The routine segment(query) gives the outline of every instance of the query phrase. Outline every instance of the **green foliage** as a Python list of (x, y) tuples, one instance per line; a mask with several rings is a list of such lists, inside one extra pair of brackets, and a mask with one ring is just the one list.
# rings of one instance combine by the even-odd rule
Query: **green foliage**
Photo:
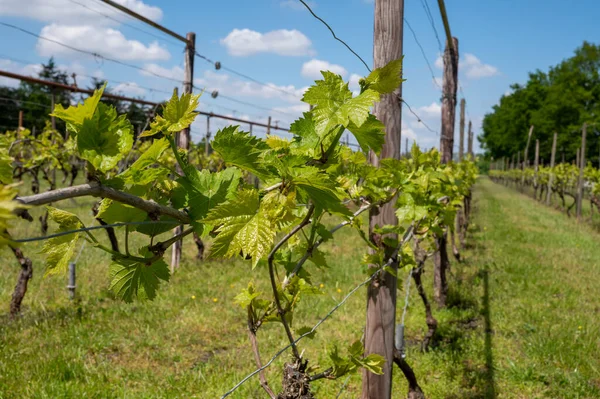
[(150, 126), (150, 130), (143, 133), (140, 137), (149, 137), (161, 133), (169, 136), (186, 128), (191, 124), (197, 115), (196, 109), (199, 103), (200, 94), (196, 95), (189, 93), (184, 94), (180, 97), (177, 96), (177, 92), (175, 89), (172, 96), (168, 102), (164, 110), (163, 116), (158, 115)]
[(119, 161), (131, 150), (133, 143), (133, 139), (132, 126), (124, 115), (118, 116), (116, 110), (101, 103), (99, 103), (92, 117), (84, 119), (80, 129), (77, 134), (77, 146), (81, 157), (89, 162), (97, 170), (103, 172), (107, 172), (116, 166)]
[[(67, 271), (69, 262), (75, 252), (78, 241), (82, 233), (77, 232), (52, 238), (45, 241), (41, 251), (47, 255), (45, 276), (56, 274), (61, 274)], [(59, 225), (57, 232), (64, 232), (74, 230), (84, 226), (78, 217), (72, 213), (48, 206), (47, 209), (50, 219)]]
[(140, 250), (140, 255), (149, 259), (145, 261), (137, 259), (116, 257), (110, 265), (110, 271), (111, 281), (110, 288), (115, 294), (126, 302), (132, 302), (134, 298), (151, 300), (155, 298), (157, 289), (161, 280), (168, 282), (170, 277), (169, 267), (163, 259), (154, 259), (150, 258), (151, 254), (146, 247)]
[[(503, 157), (509, 158), (523, 151), (526, 145), (529, 127), (533, 124), (534, 130), (531, 144), (535, 143), (536, 138), (540, 140), (540, 157), (546, 161), (550, 159), (553, 133), (558, 132), (557, 149), (557, 158), (563, 153), (566, 161), (574, 161), (581, 139), (581, 129), (584, 122), (591, 124), (600, 123), (600, 46), (585, 42), (574, 51), (574, 55), (549, 68), (547, 72), (538, 70), (529, 74), (529, 80), (523, 85), (513, 84), (511, 93), (502, 97), (491, 113), (487, 114), (483, 121), (483, 132), (479, 139), (487, 155), (497, 160)], [(598, 148), (600, 137), (588, 133), (588, 148)], [(532, 144), (528, 154), (531, 165), (533, 155)]]
[[(109, 253), (112, 259), (110, 290), (125, 301), (155, 298), (161, 281), (169, 281), (169, 269), (163, 258), (168, 249), (179, 237), (158, 241), (158, 235), (177, 225), (192, 225), (184, 232), (212, 238), (209, 257), (248, 259), (253, 270), (266, 259), (271, 289), (270, 299), (251, 284), (235, 297), (235, 302), (247, 310), (248, 324), (253, 332), (266, 322), (279, 322), (295, 329), (296, 307), (305, 297), (323, 294), (310, 275), (313, 268), (331, 267), (331, 256), (318, 246), (323, 242), (334, 240), (334, 233), (347, 224), (356, 230), (373, 253), (364, 258), (368, 275), (383, 271), (397, 274), (387, 265), (390, 250), (399, 249), (402, 267), (414, 267), (413, 254), (408, 243), (401, 248), (398, 238), (412, 224), (420, 240), (427, 240), (453, 224), (455, 212), (477, 175), (470, 161), (442, 165), (438, 151), (422, 153), (415, 146), (407, 159), (381, 159), (379, 168), (367, 163), (366, 152), (373, 151), (379, 155), (384, 142), (385, 127), (370, 111), (381, 95), (393, 93), (402, 81), (401, 59), (373, 71), (361, 84), (361, 92), (355, 97), (340, 76), (327, 71), (304, 95), (303, 101), (315, 106), (290, 126), (293, 139), (257, 138), (232, 126), (220, 130), (213, 139), (214, 158), (205, 155), (202, 146), (194, 145), (188, 150), (177, 148), (172, 134), (188, 127), (195, 118), (199, 95), (173, 95), (142, 137), (151, 138), (135, 148), (132, 164), (133, 128), (124, 115), (119, 116), (116, 108), (99, 102), (104, 86), (82, 105), (66, 109), (58, 108), (56, 115), (67, 122), (73, 138), (66, 142), (49, 130), (42, 139), (41, 146), (71, 146), (80, 158), (87, 161), (87, 175), (92, 182), (122, 192), (101, 200), (97, 217), (110, 224), (148, 222), (148, 224), (125, 227), (125, 253), (104, 246), (90, 233), (70, 233), (47, 241), (42, 250), (47, 254), (48, 274), (65, 271), (79, 238), (84, 234), (96, 247)], [(362, 344), (354, 342), (343, 358), (335, 346), (330, 352), (335, 378), (362, 368), (381, 375), (384, 358), (377, 355), (364, 356)], [(358, 215), (389, 203), (395, 207), (399, 222), (376, 227), (368, 234)], [(50, 216), (64, 233), (84, 226), (76, 215), (50, 208)], [(354, 153), (339, 141), (346, 129), (356, 137), (363, 151)], [(36, 158), (36, 163), (63, 165), (60, 150), (43, 159)], [(137, 256), (130, 252), (130, 238), (134, 235), (146, 244), (137, 246)], [(311, 327), (304, 326), (295, 330), (297, 334), (315, 334)], [(260, 179), (258, 187), (246, 183), (252, 174)], [(30, 153), (41, 156), (33, 145)], [(265, 270), (258, 268), (255, 272), (262, 276)]]
[(380, 375), (384, 373), (382, 368), (385, 363), (384, 357), (375, 353), (365, 357), (363, 356), (364, 349), (360, 341), (356, 341), (347, 348), (348, 356), (343, 358), (339, 353), (337, 346), (332, 346), (328, 351), (329, 358), (333, 366), (332, 376), (338, 378), (347, 374), (355, 372), (361, 367), (366, 369), (375, 374)]
[(76, 136), (82, 127), (85, 120), (92, 119), (96, 112), (99, 103), (106, 86), (106, 84), (100, 88), (95, 90), (93, 95), (84, 100), (83, 104), (79, 104), (76, 106), (69, 106), (66, 110), (61, 104), (57, 104), (51, 116), (54, 116), (66, 122), (67, 128), (71, 134)]

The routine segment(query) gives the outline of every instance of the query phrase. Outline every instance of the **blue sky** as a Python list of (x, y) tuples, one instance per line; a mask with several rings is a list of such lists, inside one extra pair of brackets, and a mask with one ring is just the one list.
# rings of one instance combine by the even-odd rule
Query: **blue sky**
[[(288, 126), (307, 106), (300, 102), (302, 91), (318, 77), (318, 70), (325, 68), (340, 73), (355, 88), (358, 77), (367, 74), (365, 67), (295, 0), (233, 0), (226, 2), (203, 2), (188, 0), (120, 0), (118, 1), (179, 33), (196, 32), (196, 51), (225, 66), (269, 85), (265, 86), (254, 83), (199, 59), (195, 58), (195, 85), (220, 92), (216, 100), (205, 94), (202, 100), (204, 110), (264, 122), (269, 114), (282, 126)], [(566, 58), (585, 40), (598, 42), (597, 17), (600, 13), (600, 3), (596, 0), (561, 1), (555, 0), (488, 1), (474, 0), (448, 0), (446, 5), (453, 35), (458, 37), (460, 57), (459, 80), (467, 101), (467, 115), (473, 122), (475, 134), (479, 134), (482, 118), (508, 89), (512, 83), (526, 81), (528, 72), (538, 69), (544, 70)], [(97, 0), (0, 0), (0, 20), (76, 47), (132, 64), (176, 80), (182, 79), (183, 45), (158, 31), (131, 19)], [(177, 83), (113, 63), (69, 50), (0, 25), (0, 68), (29, 75), (36, 75), (36, 63), (45, 62), (52, 54), (62, 69), (77, 73), (79, 86), (89, 84), (88, 75), (109, 79), (109, 86), (125, 95), (142, 97), (152, 100), (163, 100)], [(313, 0), (308, 3), (368, 64), (372, 64), (373, 0)], [(405, 24), (404, 43), (404, 98), (429, 127), (440, 132), (440, 92), (410, 30)], [(443, 45), (445, 36), (436, 0), (405, 0), (405, 18), (414, 30), (437, 79), (441, 79), (438, 41), (425, 10), (426, 4), (430, 7), (435, 28)], [(427, 148), (439, 145), (439, 136), (429, 131), (405, 109), (403, 120), (403, 135)], [(206, 120), (199, 117), (192, 130), (197, 141), (206, 131)], [(15, 81), (0, 78), (0, 84), (16, 85)], [(212, 131), (223, 124), (212, 121)], [(224, 95), (250, 104), (236, 103)], [(254, 132), (260, 136), (265, 132), (255, 128)]]

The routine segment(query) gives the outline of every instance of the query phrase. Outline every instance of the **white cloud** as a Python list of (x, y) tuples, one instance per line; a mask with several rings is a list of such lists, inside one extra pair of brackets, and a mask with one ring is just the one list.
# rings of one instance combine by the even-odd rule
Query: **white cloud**
[(226, 47), (229, 54), (235, 56), (247, 56), (262, 53), (272, 53), (284, 56), (299, 56), (314, 55), (315, 53), (312, 47), (312, 42), (301, 32), (297, 30), (276, 30), (266, 33), (262, 33), (248, 29), (234, 29), (224, 38), (219, 42)]
[(465, 75), (469, 78), (474, 79), (478, 79), (487, 77), (491, 77), (500, 74), (497, 68), (491, 65), (482, 63), (476, 56), (472, 54), (466, 53), (462, 62), (459, 66), (459, 71), (461, 68), (465, 70)]
[(437, 90), (440, 90), (443, 86), (443, 77), (435, 77), (432, 79), (432, 83)]
[(170, 68), (166, 68), (153, 63), (149, 64), (145, 64), (144, 67), (145, 71), (141, 71), (140, 73), (145, 76), (156, 77), (153, 73), (161, 76), (183, 81), (184, 75), (184, 70), (178, 66), (174, 66)]
[(119, 84), (112, 89), (113, 92), (119, 93), (130, 96), (142, 96), (146, 93), (146, 89), (140, 87), (137, 83), (133, 82), (125, 82)]
[[(72, 26), (53, 24), (42, 28), (41, 35), (48, 38), (86, 51), (95, 52), (104, 56), (121, 60), (166, 60), (170, 58), (170, 53), (155, 41), (147, 46), (137, 40), (128, 40), (121, 32), (111, 28), (96, 27), (91, 25), (83, 26)], [(59, 55), (66, 56), (81, 56), (69, 49), (52, 42), (39, 39), (36, 47), (39, 54), (43, 56)]]
[(299, 101), (307, 87), (297, 88), (294, 85), (280, 86), (270, 83), (263, 85), (253, 82), (244, 81), (232, 78), (228, 74), (216, 73), (210, 70), (204, 72), (203, 77), (195, 80), (195, 84), (201, 87), (205, 87), (211, 91), (218, 90), (220, 94), (235, 96), (249, 97), (265, 99), (277, 99), (285, 101), (289, 103), (295, 103)]
[(351, 74), (349, 80), (349, 86), (350, 90), (355, 90), (360, 89), (359, 80), (364, 77), (360, 76), (362, 75), (355, 74)]
[(340, 75), (344, 78), (347, 74), (347, 70), (343, 67), (339, 65), (330, 63), (322, 60), (312, 59), (312, 60), (305, 62), (302, 67), (301, 73), (303, 77), (311, 79), (321, 79), (322, 77), (321, 71), (330, 71)]
[[(113, 19), (106, 18), (98, 13), (99, 12), (117, 20), (123, 20), (122, 13), (114, 8), (101, 6), (88, 0), (78, 0), (87, 7), (84, 7), (67, 0), (0, 0), (0, 15), (33, 19), (45, 22), (51, 22), (69, 24), (75, 23), (80, 25), (84, 24), (103, 25), (119, 25), (119, 23)], [(152, 20), (158, 21), (162, 18), (163, 14), (162, 10), (157, 7), (148, 5), (139, 0), (117, 0), (115, 1), (143, 15)]]
[[(466, 52), (459, 64), (459, 72), (464, 73), (467, 78), (476, 79), (495, 76), (500, 73), (497, 67), (495, 67), (489, 64), (484, 64), (479, 58), (474, 55)], [(439, 55), (435, 62), (435, 66), (439, 69), (443, 69), (443, 59)]]
[(430, 105), (417, 108), (416, 113), (422, 117), (423, 118), (441, 118), (441, 105), (435, 102), (434, 102), (430, 104)]
[[(285, 8), (289, 8), (295, 10), (302, 10), (306, 9), (304, 5), (297, 0), (283, 0), (285, 1), (280, 1), (280, 6)], [(316, 3), (313, 1), (307, 1), (308, 6), (312, 9), (316, 8)]]

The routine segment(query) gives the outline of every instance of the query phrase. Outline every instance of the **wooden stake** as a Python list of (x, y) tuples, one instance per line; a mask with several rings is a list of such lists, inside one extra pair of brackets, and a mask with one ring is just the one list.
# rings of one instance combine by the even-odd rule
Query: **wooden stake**
[(18, 121), (18, 129), (19, 131), (23, 129), (23, 111), (21, 110), (19, 110)]
[(535, 153), (534, 164), (534, 199), (537, 199), (538, 183), (539, 160), (539, 140), (536, 139)]
[(532, 134), (534, 127), (532, 124), (529, 130), (527, 142), (524, 153), (524, 158), (523, 160), (524, 164), (524, 168), (528, 167), (528, 151)]
[(465, 99), (463, 98), (460, 103), (460, 114), (459, 137), (459, 161), (462, 161), (464, 156), (464, 140), (465, 118)]
[(471, 158), (474, 158), (473, 149), (473, 140), (472, 123), (473, 122), (469, 121), (468, 130), (468, 149), (467, 151)]
[(584, 171), (586, 162), (585, 159), (586, 145), (587, 127), (587, 123), (583, 123), (582, 134), (580, 154), (579, 175), (578, 183), (577, 202), (577, 218), (579, 221), (581, 220), (583, 199)]
[[(364, 355), (377, 354), (384, 356), (383, 375), (376, 375), (363, 368), (362, 379), (362, 399), (391, 399), (392, 373), (394, 355), (397, 277), (387, 272), (373, 281), (367, 287), (367, 306), (364, 342), (365, 348)], [(404, 0), (377, 0), (375, 4), (374, 21), (374, 68), (379, 68), (394, 60), (402, 58), (403, 50)], [(401, 130), (401, 105), (402, 87), (401, 85), (391, 94), (382, 96), (380, 101), (374, 105), (374, 115), (384, 124), (386, 131), (384, 144), (380, 154), (381, 158), (400, 158)], [(376, 236), (373, 232), (375, 226), (394, 225), (398, 223), (392, 201), (378, 208), (374, 208), (370, 213), (369, 229), (370, 237)], [(371, 151), (369, 156), (371, 164), (379, 167), (379, 157)], [(395, 271), (399, 265), (395, 263), (391, 266)], [(382, 241), (375, 244), (382, 246)]]
[[(195, 33), (191, 32), (186, 35), (187, 44), (186, 42), (184, 65), (184, 73), (183, 92), (187, 94), (193, 92), (193, 77), (195, 53)], [(182, 240), (178, 240), (172, 247), (171, 272), (173, 272), (180, 265), (182, 253)], [(190, 133), (190, 129), (189, 127), (176, 134), (176, 142), (178, 147), (189, 150), (191, 140)], [(182, 231), (182, 227), (179, 226), (174, 229), (174, 235), (179, 235)], [(182, 173), (181, 168), (177, 164), (177, 170)]]
[(207, 116), (206, 132), (205, 145), (205, 155), (208, 156), (209, 154), (209, 141), (211, 136), (210, 129), (210, 116)]
[(51, 94), (51, 114), (52, 112), (51, 121), (51, 125), (53, 130), (56, 130), (56, 121), (54, 115), (53, 116), (55, 105), (55, 95), (53, 91)]
[(271, 123), (271, 119), (272, 119), (270, 115), (268, 118), (267, 130), (266, 131), (267, 135), (271, 134), (270, 133)]
[(440, 140), (441, 162), (445, 164), (451, 161), (453, 156), (454, 134), (456, 103), (457, 82), (458, 72), (458, 39), (452, 37), (452, 43), (448, 42), (447, 43), (443, 58), (444, 69), (442, 107), (441, 106), (442, 130)]
[(550, 168), (551, 169), (548, 184), (546, 199), (546, 204), (550, 206), (550, 204), (552, 189), (554, 171), (553, 169), (555, 165), (555, 159), (557, 140), (557, 133), (555, 132), (553, 136), (553, 141), (551, 153)]

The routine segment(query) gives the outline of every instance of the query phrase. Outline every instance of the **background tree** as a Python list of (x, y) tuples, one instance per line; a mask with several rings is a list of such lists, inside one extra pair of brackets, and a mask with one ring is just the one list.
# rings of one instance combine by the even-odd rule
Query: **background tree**
[[(580, 129), (584, 122), (591, 124), (592, 132), (600, 117), (600, 46), (586, 42), (576, 50), (573, 56), (550, 68), (547, 73), (539, 70), (530, 74), (526, 85), (515, 84), (511, 86), (512, 93), (501, 98), (499, 103), (493, 107), (493, 111), (484, 117), (482, 134), (478, 138), (486, 152), (486, 156), (495, 158), (510, 157), (525, 148), (529, 126), (534, 125), (534, 138), (540, 140), (540, 158), (548, 160), (550, 157), (552, 134), (558, 131), (558, 159), (560, 160), (564, 151), (566, 162), (574, 160), (580, 141)], [(598, 161), (598, 154), (597, 150), (599, 143), (599, 135), (590, 133), (588, 141), (589, 160)]]

